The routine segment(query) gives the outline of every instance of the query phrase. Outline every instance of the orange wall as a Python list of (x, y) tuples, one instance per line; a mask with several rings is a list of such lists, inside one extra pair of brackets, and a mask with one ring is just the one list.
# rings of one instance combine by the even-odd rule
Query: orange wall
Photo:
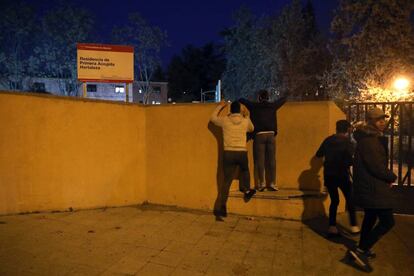
[(141, 203), (146, 199), (145, 140), (145, 110), (135, 105), (117, 104), (105, 102), (77, 100), (62, 97), (40, 96), (21, 94), (0, 93), (0, 213), (11, 213), (47, 210), (60, 210), (70, 208), (89, 208), (103, 206), (127, 205)]
[[(208, 122), (216, 104), (192, 104), (149, 106), (38, 95), (5, 93), (1, 92), (0, 99), (0, 214), (48, 210), (61, 210), (69, 208), (86, 208), (138, 204), (144, 201), (200, 209), (212, 209), (217, 193), (217, 183), (223, 180), (220, 164), (221, 152), (221, 130)], [(287, 103), (278, 111), (279, 133), (277, 140), (277, 182), (280, 187), (296, 189), (321, 189), (321, 162), (310, 162), (323, 139), (334, 132), (335, 121), (344, 118), (344, 114), (331, 102), (308, 102), (304, 103)], [(251, 176), (254, 184), (253, 170), (252, 143), (248, 142)], [(237, 189), (236, 180), (232, 189)]]

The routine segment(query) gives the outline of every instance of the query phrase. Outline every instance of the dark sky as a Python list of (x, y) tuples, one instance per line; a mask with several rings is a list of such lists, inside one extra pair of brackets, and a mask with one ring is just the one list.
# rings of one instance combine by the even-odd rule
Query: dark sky
[[(162, 29), (167, 31), (169, 40), (171, 46), (162, 51), (163, 66), (165, 67), (174, 54), (179, 54), (182, 48), (188, 44), (192, 44), (196, 46), (200, 46), (211, 41), (219, 42), (221, 37), (217, 34), (225, 28), (232, 25), (232, 13), (244, 4), (252, 10), (256, 16), (267, 15), (277, 13), (291, 0), (149, 0), (145, 1), (135, 0), (73, 0), (79, 5), (89, 10), (96, 15), (96, 22), (98, 27), (98, 31), (104, 39), (109, 37), (113, 25), (125, 23), (128, 13), (137, 11), (145, 17), (150, 24), (159, 26)], [(332, 17), (333, 11), (337, 4), (337, 0), (313, 0), (317, 20), (319, 26), (323, 32), (327, 33), (329, 29), (329, 24)]]

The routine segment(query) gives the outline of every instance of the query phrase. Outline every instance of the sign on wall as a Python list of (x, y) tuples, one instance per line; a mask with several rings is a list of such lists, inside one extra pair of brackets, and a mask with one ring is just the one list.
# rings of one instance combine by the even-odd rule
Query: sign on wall
[(77, 43), (77, 72), (79, 81), (86, 82), (114, 82), (131, 83), (134, 79), (134, 48), (130, 46), (97, 44), (91, 44)]

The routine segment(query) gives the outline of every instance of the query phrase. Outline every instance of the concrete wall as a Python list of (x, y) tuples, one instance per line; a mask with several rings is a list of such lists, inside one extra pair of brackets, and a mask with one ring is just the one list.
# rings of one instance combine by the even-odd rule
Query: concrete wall
[[(221, 183), (223, 177), (220, 169), (221, 157), (221, 130), (207, 121), (215, 108), (216, 104), (205, 104), (203, 105), (185, 105), (153, 106), (147, 108), (147, 177), (148, 202), (175, 205), (192, 208), (212, 209), (217, 192), (217, 183)], [(287, 103), (278, 112), (279, 133), (277, 137), (277, 183), (282, 188), (308, 190), (321, 190), (323, 183), (321, 160), (313, 158), (322, 140), (335, 132), (335, 122), (346, 117), (333, 102), (308, 102), (306, 103)], [(248, 144), (249, 150), (249, 161), (252, 184), (254, 183), (252, 144), (251, 140)], [(232, 184), (232, 189), (237, 189), (237, 180)]]
[[(221, 130), (210, 123), (209, 118), (216, 104), (195, 104), (148, 106), (53, 97), (22, 94), (0, 93), (0, 214), (33, 211), (66, 209), (70, 207), (77, 208), (88, 208), (102, 206), (116, 206), (141, 203), (146, 200), (155, 203), (202, 209), (212, 209), (217, 193), (217, 183), (222, 182), (221, 161), (222, 148)], [(321, 162), (312, 158), (323, 139), (334, 132), (335, 121), (344, 118), (344, 114), (331, 102), (311, 102), (307, 103), (288, 103), (278, 112), (279, 132), (277, 139), (277, 176), (279, 186), (283, 188), (320, 190), (322, 185), (321, 172)], [(251, 144), (249, 141), (251, 175), (254, 180)], [(237, 189), (236, 180), (232, 189)]]
[(89, 208), (93, 207), (127, 205), (141, 203), (146, 200), (145, 119), (145, 110), (135, 105), (117, 104), (87, 100), (88, 101), (49, 96), (36, 96), (21, 94), (0, 93), (0, 214), (49, 210), (60, 210), (70, 208)]

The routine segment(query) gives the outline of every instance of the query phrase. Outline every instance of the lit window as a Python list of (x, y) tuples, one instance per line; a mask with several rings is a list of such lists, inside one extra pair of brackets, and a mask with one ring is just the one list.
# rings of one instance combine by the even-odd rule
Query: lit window
[(115, 89), (115, 93), (124, 93), (125, 91), (125, 87), (121, 86), (116, 86)]
[(142, 92), (142, 90), (140, 88), (139, 91), (140, 95)]
[(87, 92), (97, 92), (97, 85), (95, 84), (87, 84)]

